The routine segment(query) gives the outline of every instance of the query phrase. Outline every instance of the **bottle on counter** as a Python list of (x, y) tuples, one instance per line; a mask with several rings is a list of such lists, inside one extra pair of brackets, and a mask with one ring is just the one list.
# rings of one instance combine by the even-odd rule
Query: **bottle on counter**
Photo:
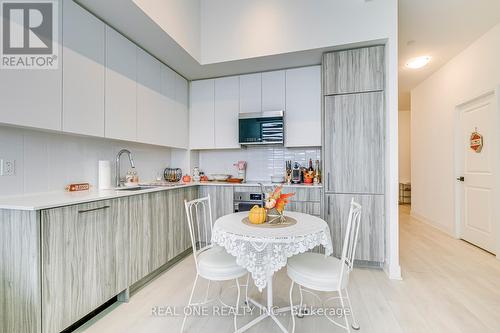
[(308, 171), (310, 172), (314, 172), (312, 159), (310, 158), (309, 162), (309, 166)]
[(315, 170), (314, 183), (316, 184), (320, 184), (321, 182), (321, 175), (320, 164), (319, 160), (316, 160), (315, 163)]

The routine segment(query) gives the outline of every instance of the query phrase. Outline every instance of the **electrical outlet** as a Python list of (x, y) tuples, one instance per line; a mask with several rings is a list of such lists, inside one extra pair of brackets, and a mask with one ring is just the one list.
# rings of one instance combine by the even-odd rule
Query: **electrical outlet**
[(0, 176), (14, 176), (15, 174), (15, 160), (7, 160), (3, 159), (1, 160), (0, 161)]

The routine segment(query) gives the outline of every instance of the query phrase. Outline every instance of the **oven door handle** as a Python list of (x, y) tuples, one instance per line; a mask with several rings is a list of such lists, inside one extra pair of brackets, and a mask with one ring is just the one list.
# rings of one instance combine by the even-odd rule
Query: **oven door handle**
[[(249, 211), (254, 205), (258, 205), (259, 207), (263, 207), (263, 202), (261, 201), (240, 201), (234, 203), (234, 212), (236, 212)], [(240, 209), (247, 205), (246, 209)]]

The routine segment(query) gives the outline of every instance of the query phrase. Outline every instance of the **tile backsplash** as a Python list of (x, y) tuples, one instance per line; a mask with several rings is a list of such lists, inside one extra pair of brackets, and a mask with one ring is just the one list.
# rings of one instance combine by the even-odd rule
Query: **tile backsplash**
[(316, 160), (321, 160), (321, 147), (295, 148), (286, 148), (282, 146), (250, 146), (244, 149), (224, 150), (216, 150), (200, 151), (199, 156), (199, 167), (207, 174), (219, 173), (237, 175), (236, 167), (232, 165), (240, 160), (247, 161), (247, 180), (254, 181), (270, 181), (271, 175), (284, 175), (285, 167), (285, 161), (288, 160), (296, 161), (303, 166), (307, 166), (309, 159)]
[[(15, 176), (0, 176), (0, 196), (5, 196), (60, 191), (69, 183), (88, 182), (97, 187), (99, 160), (110, 160), (112, 164), (112, 179), (114, 179), (114, 160), (117, 152), (123, 148), (131, 149), (141, 181), (152, 181), (166, 166), (183, 166), (177, 155), (184, 155), (168, 148), (99, 138), (95, 138), (17, 128), (0, 125), (0, 159), (15, 160)], [(310, 158), (314, 161), (321, 158), (321, 147), (299, 148), (287, 148), (280, 146), (257, 146), (243, 149), (198, 151), (193, 167), (198, 164), (205, 173), (221, 173), (237, 175), (237, 170), (233, 164), (240, 160), (247, 160), (247, 181), (270, 181), (271, 175), (284, 175), (285, 160), (296, 161), (302, 165), (306, 166)], [(124, 157), (123, 168), (127, 167), (126, 157)]]
[[(114, 179), (114, 160), (117, 152), (122, 148), (127, 148), (132, 152), (141, 180), (148, 181), (153, 180), (157, 174), (171, 163), (171, 150), (167, 148), (105, 139), (85, 137), (0, 126), (0, 159), (16, 160), (16, 172), (14, 176), (0, 176), (0, 196), (37, 193), (63, 190), (68, 183), (88, 182), (97, 187), (99, 160), (110, 160), (112, 164), (112, 179)], [(128, 163), (124, 155), (123, 168), (127, 167)]]

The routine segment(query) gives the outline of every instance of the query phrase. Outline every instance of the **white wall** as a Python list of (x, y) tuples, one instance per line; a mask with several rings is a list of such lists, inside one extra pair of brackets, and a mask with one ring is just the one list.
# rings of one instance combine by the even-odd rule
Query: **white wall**
[(380, 0), (368, 2), (360, 0), (233, 0), (212, 0), (201, 2), (201, 41), (202, 63), (207, 64), (318, 48), (388, 38), (393, 34), (392, 22), (397, 4), (395, 0)]
[(201, 20), (200, 15), (200, 0), (164, 0), (160, 1), (154, 0), (133, 0), (134, 3), (152, 19), (195, 59), (201, 63), (201, 55), (200, 24)]
[(456, 176), (454, 172), (454, 138), (455, 106), (493, 90), (500, 84), (500, 23), (412, 91), (411, 123), (412, 177), (412, 212), (417, 216), (451, 234), (455, 233), (454, 208), (454, 189)]
[[(140, 178), (144, 181), (152, 181), (158, 173), (170, 164), (170, 149), (161, 147), (129, 143), (104, 139), (73, 136), (0, 126), (0, 159), (11, 159), (16, 161), (16, 176), (0, 176), (0, 196), (5, 196), (56, 191), (62, 191), (68, 183), (89, 182), (97, 188), (98, 170), (98, 160), (110, 160), (112, 164), (112, 179), (114, 179), (114, 160), (117, 153), (121, 148), (127, 148), (132, 152)], [(128, 160), (123, 156), (123, 173), (128, 165)]]
[(410, 144), (411, 122), (411, 115), (410, 111), (399, 111), (398, 120), (399, 124), (398, 128), (399, 132), (399, 182), (404, 183), (411, 181), (411, 148)]

